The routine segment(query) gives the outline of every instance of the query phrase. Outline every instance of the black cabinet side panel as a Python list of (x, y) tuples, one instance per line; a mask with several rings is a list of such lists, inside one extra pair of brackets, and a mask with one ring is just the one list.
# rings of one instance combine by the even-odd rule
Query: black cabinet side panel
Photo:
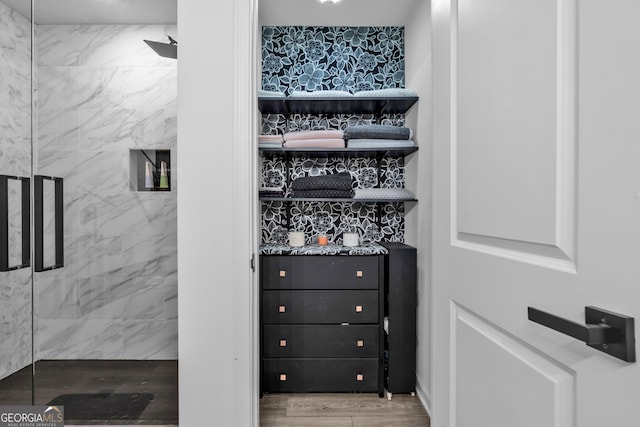
[(415, 391), (416, 367), (416, 338), (417, 262), (417, 249), (401, 243), (382, 243), (389, 251), (386, 262), (386, 287), (389, 321), (388, 348), (388, 378), (387, 389), (393, 393), (406, 393)]

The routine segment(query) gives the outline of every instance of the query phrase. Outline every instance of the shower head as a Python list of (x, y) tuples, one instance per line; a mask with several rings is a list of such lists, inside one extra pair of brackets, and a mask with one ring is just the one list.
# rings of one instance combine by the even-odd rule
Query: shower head
[(144, 40), (144, 42), (154, 50), (159, 56), (170, 58), (177, 59), (177, 41), (170, 36), (166, 36), (169, 38), (170, 42), (166, 43)]

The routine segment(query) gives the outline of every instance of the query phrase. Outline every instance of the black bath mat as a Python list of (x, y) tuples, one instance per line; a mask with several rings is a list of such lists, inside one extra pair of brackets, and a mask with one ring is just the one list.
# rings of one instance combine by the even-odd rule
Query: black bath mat
[(134, 420), (138, 419), (144, 410), (153, 399), (153, 394), (146, 393), (132, 394), (123, 394), (104, 393), (100, 394), (66, 394), (58, 396), (46, 404), (50, 406), (64, 406), (64, 415), (66, 420)]

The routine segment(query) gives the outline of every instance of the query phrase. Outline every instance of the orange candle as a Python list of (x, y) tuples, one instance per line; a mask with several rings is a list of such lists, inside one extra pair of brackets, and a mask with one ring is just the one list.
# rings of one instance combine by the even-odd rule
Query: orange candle
[(325, 235), (319, 235), (318, 238), (318, 244), (323, 246), (328, 244), (328, 237)]

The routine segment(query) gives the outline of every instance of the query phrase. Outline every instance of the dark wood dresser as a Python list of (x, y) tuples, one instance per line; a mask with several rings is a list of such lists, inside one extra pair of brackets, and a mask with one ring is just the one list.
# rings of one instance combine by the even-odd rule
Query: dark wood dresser
[(261, 255), (261, 388), (263, 392), (378, 392), (381, 397), (384, 393), (383, 359), (384, 341), (383, 319), (384, 313), (385, 255)]

